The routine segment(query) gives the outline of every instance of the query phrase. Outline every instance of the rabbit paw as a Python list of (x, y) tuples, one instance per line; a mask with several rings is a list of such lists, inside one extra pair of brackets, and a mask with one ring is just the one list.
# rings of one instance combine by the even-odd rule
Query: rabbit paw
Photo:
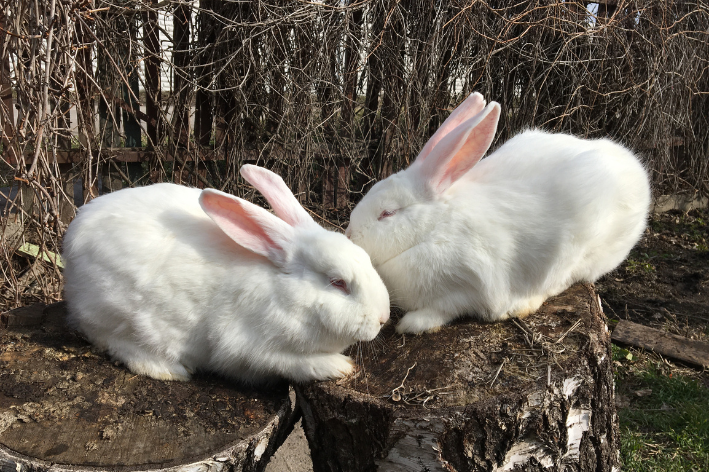
[(535, 296), (517, 303), (516, 307), (509, 311), (509, 317), (523, 318), (532, 314), (536, 312), (543, 303), (545, 301), (545, 297), (541, 296)]
[(145, 375), (158, 380), (181, 381), (188, 381), (191, 377), (191, 372), (180, 363), (172, 364), (156, 361), (149, 361), (143, 360), (141, 361), (132, 361), (126, 362), (128, 368), (135, 373)]
[(409, 312), (400, 320), (396, 327), (396, 331), (401, 334), (419, 334), (425, 332), (434, 332), (440, 330), (442, 326), (449, 322), (452, 318), (438, 311), (426, 308)]
[(353, 360), (347, 356), (340, 354), (329, 354), (327, 355), (321, 355), (313, 356), (298, 362), (299, 372), (295, 372), (292, 376), (294, 380), (299, 381), (326, 380), (340, 378), (351, 374), (355, 368), (355, 364)]

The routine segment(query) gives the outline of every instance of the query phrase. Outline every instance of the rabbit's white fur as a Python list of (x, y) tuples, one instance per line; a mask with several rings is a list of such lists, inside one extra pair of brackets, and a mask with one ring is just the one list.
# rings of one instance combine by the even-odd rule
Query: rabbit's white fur
[[(311, 219), (277, 175), (255, 166), (244, 166), (241, 174), (263, 193), (282, 219), (253, 204), (219, 191), (190, 188), (166, 183), (115, 192), (100, 197), (81, 208), (65, 235), (63, 256), (66, 260), (65, 291), (71, 324), (84, 333), (88, 339), (136, 372), (160, 379), (187, 380), (196, 369), (214, 371), (252, 384), (283, 377), (296, 381), (342, 377), (352, 371), (354, 363), (340, 352), (354, 342), (374, 339), (390, 313), (387, 290), (364, 251), (341, 234), (324, 230)], [(331, 285), (337, 278), (347, 283), (346, 287)]]
[(486, 107), (481, 95), (474, 93), (455, 111), (426, 145), (410, 167), (375, 184), (353, 211), (346, 235), (366, 250), (389, 290), (392, 303), (408, 311), (396, 328), (400, 333), (416, 333), (435, 329), (462, 315), (473, 315), (491, 322), (533, 313), (550, 296), (556, 295), (578, 281), (593, 281), (622, 263), (645, 229), (650, 201), (649, 181), (645, 168), (627, 148), (606, 139), (585, 140), (564, 134), (552, 134), (537, 130), (524, 131), (478, 163), (492, 142), (501, 110), (494, 101)]

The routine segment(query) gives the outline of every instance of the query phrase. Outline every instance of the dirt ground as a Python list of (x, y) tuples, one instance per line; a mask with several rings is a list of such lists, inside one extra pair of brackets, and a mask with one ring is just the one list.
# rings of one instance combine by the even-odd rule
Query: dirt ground
[(602, 299), (606, 313), (611, 321), (624, 319), (698, 340), (708, 340), (709, 333), (709, 212), (705, 210), (693, 210), (688, 213), (673, 211), (656, 216), (652, 219), (644, 236), (622, 265), (596, 283), (596, 288)]
[[(693, 210), (687, 213), (674, 211), (654, 216), (641, 240), (621, 266), (597, 282), (596, 288), (600, 295), (611, 326), (620, 319), (625, 319), (694, 339), (709, 341), (709, 210)], [(312, 471), (308, 446), (299, 424), (287, 441), (272, 459), (267, 471)], [(688, 372), (709, 388), (709, 372), (704, 372), (691, 366), (683, 366), (670, 360), (664, 364), (667, 370), (677, 369)]]

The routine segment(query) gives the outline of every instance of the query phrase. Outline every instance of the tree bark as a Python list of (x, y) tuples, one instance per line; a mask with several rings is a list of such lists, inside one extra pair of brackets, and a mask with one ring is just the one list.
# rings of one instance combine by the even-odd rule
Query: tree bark
[(598, 299), (591, 285), (578, 285), (547, 301), (537, 313), (525, 319), (490, 324), (464, 319), (433, 333), (416, 336), (397, 336), (390, 325), (379, 342), (357, 348), (351, 353), (362, 367), (356, 375), (337, 381), (316, 383), (297, 387), (297, 397), (303, 412), (304, 427), (311, 449), (315, 471), (605, 471), (609, 472), (618, 466), (618, 429), (614, 403), (612, 366), (609, 335)]
[(35, 471), (155, 470), (172, 471), (202, 470), (262, 471), (271, 455), (289, 433), (297, 419), (285, 384), (257, 390), (236, 386), (213, 376), (199, 375), (189, 382), (164, 382), (133, 374), (98, 353), (75, 332), (64, 327), (65, 307), (63, 303), (47, 306), (36, 305), (4, 313), (0, 319), (0, 470)]

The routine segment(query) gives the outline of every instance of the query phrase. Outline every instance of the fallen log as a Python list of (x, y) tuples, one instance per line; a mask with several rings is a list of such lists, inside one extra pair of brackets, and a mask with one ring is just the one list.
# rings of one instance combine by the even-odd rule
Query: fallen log
[(391, 324), (376, 342), (356, 347), (350, 354), (363, 366), (356, 375), (337, 381), (315, 383), (296, 387), (315, 471), (549, 471), (610, 472), (618, 466), (618, 428), (615, 410), (609, 333), (594, 288), (580, 284), (547, 301), (537, 313), (525, 319), (491, 324), (465, 319), (432, 333), (415, 336), (396, 335)]
[(658, 329), (652, 328), (625, 320), (620, 320), (613, 331), (611, 338), (618, 343), (634, 346), (653, 351), (664, 356), (702, 367), (709, 367), (709, 343), (697, 340), (692, 340), (685, 337), (669, 333)]
[(29, 471), (163, 470), (168, 471), (262, 471), (271, 455), (287, 436), (297, 418), (285, 383), (262, 391), (237, 386), (217, 377), (200, 374), (191, 382), (166, 382), (135, 375), (94, 350), (79, 334), (64, 327), (65, 305), (61, 303), (45, 307), (38, 305), (14, 310), (0, 316), (0, 470)]

